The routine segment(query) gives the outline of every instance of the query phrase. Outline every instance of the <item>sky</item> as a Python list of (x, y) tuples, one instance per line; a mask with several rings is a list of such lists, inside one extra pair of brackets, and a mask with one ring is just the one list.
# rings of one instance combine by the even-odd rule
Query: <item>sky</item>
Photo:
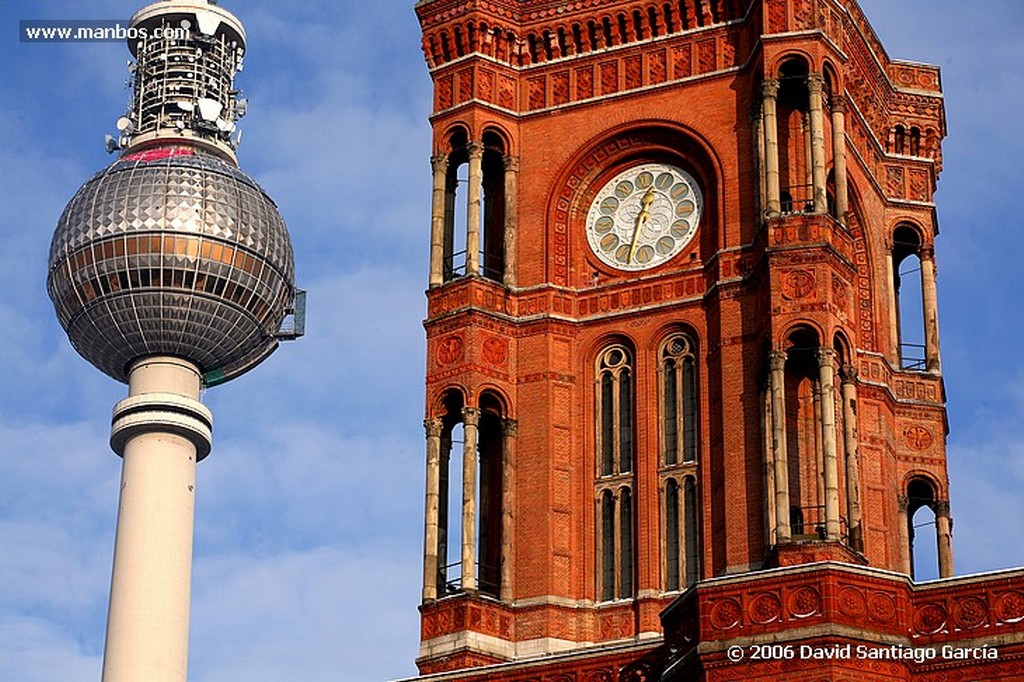
[[(430, 86), (411, 0), (307, 0), (301, 3), (223, 1), (246, 25), (249, 40), (245, 68), (238, 81), (250, 102), (238, 160), (277, 202), (290, 227), (296, 254), (298, 284), (309, 291), (306, 338), (285, 345), (254, 372), (203, 394), (215, 417), (214, 452), (199, 465), (189, 679), (207, 682), (388, 680), (415, 674), (422, 547), (424, 299), (428, 266)], [(121, 462), (108, 447), (110, 409), (126, 391), (75, 354), (58, 324), (45, 290), (47, 252), (53, 228), (65, 204), (86, 179), (112, 161), (102, 142), (124, 110), (127, 49), (120, 43), (24, 44), (16, 40), (19, 19), (125, 19), (140, 5), (130, 0), (0, 0), (0, 278), (0, 653), (0, 679), (18, 682), (73, 682), (99, 679)], [(1024, 2), (993, 0), (980, 12), (966, 11), (962, 0), (861, 0), (891, 57), (938, 64), (942, 69), (949, 130), (937, 200), (940, 325), (950, 427), (948, 447), (957, 574), (1024, 565), (1024, 544), (1007, 533), (1024, 527), (1024, 376), (1018, 346), (1024, 327), (1018, 280), (1024, 240), (1024, 213), (1017, 203), (1022, 193), (1024, 82)]]

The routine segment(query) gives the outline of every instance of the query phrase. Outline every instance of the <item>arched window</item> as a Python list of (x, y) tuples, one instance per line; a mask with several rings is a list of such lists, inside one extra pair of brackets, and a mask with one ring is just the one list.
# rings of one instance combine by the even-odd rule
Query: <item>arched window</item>
[(599, 476), (607, 476), (632, 472), (633, 465), (633, 443), (634, 439), (632, 370), (630, 354), (623, 346), (615, 345), (605, 350), (599, 359), (598, 374), (597, 407), (598, 423), (597, 436), (599, 459)]
[(928, 481), (921, 479), (914, 479), (907, 485), (907, 498), (908, 532), (911, 578), (918, 581), (939, 578), (938, 551), (936, 544), (936, 516), (934, 508), (936, 502), (933, 487)]
[(662, 428), (663, 462), (666, 467), (685, 462), (697, 462), (697, 392), (694, 347), (689, 337), (679, 334), (672, 337), (664, 344), (661, 355), (662, 397)]
[(628, 598), (634, 594), (634, 526), (632, 477), (634, 457), (634, 392), (632, 355), (623, 345), (615, 344), (602, 351), (597, 360), (596, 373), (596, 470), (597, 481), (599, 582), (598, 594), (601, 600)]
[(696, 349), (693, 340), (685, 334), (674, 334), (665, 341), (660, 350), (660, 400), (662, 485), (664, 518), (664, 589), (668, 591), (683, 589), (693, 584), (699, 578), (698, 503), (695, 471), (699, 459), (698, 398), (696, 367)]
[(699, 579), (700, 569), (698, 530), (698, 506), (696, 482), (694, 476), (683, 476), (681, 485), (677, 476), (671, 476), (666, 479), (664, 491), (665, 509), (665, 590), (670, 591), (684, 589), (692, 585)]
[(908, 225), (900, 225), (894, 230), (892, 252), (896, 320), (892, 321), (896, 326), (899, 343), (900, 365), (902, 369), (921, 370), (926, 369), (926, 354), (923, 303), (923, 284), (920, 254), (921, 250), (921, 239), (918, 231)]
[(503, 278), (505, 267), (504, 240), (505, 232), (505, 160), (506, 155), (504, 142), (500, 136), (493, 132), (485, 132), (483, 136), (482, 183), (483, 205), (481, 215), (482, 248), (480, 256), (481, 274), (486, 278), (501, 282)]
[(443, 401), (445, 413), (441, 418), (440, 445), (438, 468), (438, 535), (436, 553), (438, 560), (436, 595), (441, 596), (469, 589), (496, 596), (500, 595), (501, 586), (503, 485), (504, 429), (503, 406), (497, 397), (486, 392), (480, 397), (480, 408), (465, 407), (462, 393), (450, 391)]

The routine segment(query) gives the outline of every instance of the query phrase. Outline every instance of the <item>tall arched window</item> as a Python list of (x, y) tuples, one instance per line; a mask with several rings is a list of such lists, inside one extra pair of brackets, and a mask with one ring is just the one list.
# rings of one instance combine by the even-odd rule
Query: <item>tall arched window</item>
[(623, 345), (615, 344), (602, 351), (597, 360), (596, 373), (596, 488), (598, 523), (597, 535), (599, 564), (598, 569), (598, 594), (601, 601), (632, 597), (634, 592), (634, 526), (632, 477), (634, 457), (634, 391), (632, 355)]
[(927, 361), (924, 324), (922, 263), (920, 256), (922, 248), (922, 241), (918, 232), (908, 225), (900, 225), (894, 230), (892, 252), (896, 319), (897, 335), (899, 342), (900, 364), (902, 369), (925, 370)]
[(683, 462), (695, 462), (697, 458), (697, 399), (694, 348), (690, 338), (680, 333), (669, 339), (663, 347), (661, 355), (662, 385), (662, 426), (663, 464), (670, 466)]
[(660, 401), (662, 483), (664, 523), (663, 551), (664, 589), (668, 591), (683, 589), (693, 584), (699, 578), (698, 503), (695, 471), (699, 457), (698, 400), (695, 345), (690, 337), (684, 334), (674, 334), (667, 339), (660, 349), (659, 381)]

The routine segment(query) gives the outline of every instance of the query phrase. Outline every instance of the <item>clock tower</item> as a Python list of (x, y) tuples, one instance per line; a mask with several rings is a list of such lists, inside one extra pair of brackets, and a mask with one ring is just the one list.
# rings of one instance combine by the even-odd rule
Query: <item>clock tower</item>
[[(426, 328), (426, 480), (419, 671), (445, 679), (520, 679), (473, 676), (473, 669), (512, 670), (540, 660), (585, 672), (627, 670), (663, 650), (663, 610), (711, 581), (817, 565), (909, 575), (927, 558), (914, 555), (914, 517), (920, 509), (934, 518), (933, 571), (944, 578), (953, 572), (933, 243), (937, 232), (933, 194), (940, 169), (945, 122), (938, 68), (889, 58), (855, 0), (421, 0), (416, 5), (433, 88), (433, 184)], [(778, 607), (790, 615), (814, 604), (790, 605), (784, 598)]]

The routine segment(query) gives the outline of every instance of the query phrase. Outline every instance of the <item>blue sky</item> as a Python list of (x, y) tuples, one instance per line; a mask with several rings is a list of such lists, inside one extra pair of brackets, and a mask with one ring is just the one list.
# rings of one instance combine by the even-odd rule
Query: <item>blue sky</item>
[[(417, 651), (423, 473), (423, 330), (429, 218), (429, 83), (411, 0), (274, 2), (273, 0), (224, 1), (248, 27), (249, 51), (239, 83), (251, 101), (239, 161), (277, 201), (293, 234), (299, 283), (309, 290), (308, 334), (248, 375), (204, 394), (216, 418), (214, 451), (199, 467), (191, 654), (191, 678), (205, 682), (384, 680), (413, 674)], [(63, 335), (45, 293), (46, 255), (55, 220), (78, 186), (113, 159), (103, 151), (103, 138), (124, 110), (127, 49), (120, 43), (26, 45), (15, 40), (19, 18), (111, 19), (128, 17), (138, 4), (125, 0), (5, 1), (0, 4), (0, 206), (0, 269), (5, 283), (0, 309), (0, 679), (24, 682), (96, 680), (100, 669), (120, 467), (107, 445), (110, 409), (126, 390), (78, 358)], [(938, 197), (941, 234), (938, 240), (940, 316), (951, 430), (948, 446), (958, 574), (1024, 564), (1024, 543), (1006, 541), (1008, 531), (1024, 528), (1024, 435), (1024, 374), (1017, 347), (1024, 323), (1018, 287), (1024, 223), (1020, 208), (1024, 58), (1024, 5), (1017, 0), (988, 1), (983, 12), (967, 12), (961, 0), (863, 0), (862, 4), (892, 56), (941, 65), (950, 127)]]

